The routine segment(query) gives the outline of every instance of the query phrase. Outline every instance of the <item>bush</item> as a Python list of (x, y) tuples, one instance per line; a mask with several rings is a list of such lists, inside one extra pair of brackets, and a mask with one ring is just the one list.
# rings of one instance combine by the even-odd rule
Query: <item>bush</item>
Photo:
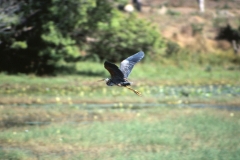
[(178, 54), (178, 53), (181, 49), (179, 45), (177, 43), (170, 41), (169, 40), (166, 44), (166, 52), (165, 52), (167, 57), (170, 56), (175, 55), (173, 54)]
[(163, 39), (161, 35), (158, 31), (157, 28), (148, 22), (139, 18), (137, 18), (135, 14), (124, 14), (118, 11), (114, 10), (112, 13), (112, 18), (110, 23), (106, 23), (100, 22), (98, 24), (98, 32), (93, 36), (97, 37), (95, 41), (90, 44), (89, 54), (94, 55), (98, 55), (101, 60), (105, 60), (106, 59), (110, 61), (114, 62), (122, 60), (130, 55), (135, 53), (141, 50), (148, 54), (152, 53), (153, 54), (158, 54), (159, 48), (164, 48), (165, 44)]

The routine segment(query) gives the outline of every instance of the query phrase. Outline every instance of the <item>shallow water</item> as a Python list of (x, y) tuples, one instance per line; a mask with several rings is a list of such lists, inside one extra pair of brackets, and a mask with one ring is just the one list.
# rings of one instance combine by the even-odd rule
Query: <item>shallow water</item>
[(30, 104), (32, 105), (26, 104), (18, 104), (12, 105), (10, 106), (29, 107), (44, 107), (48, 108), (61, 107), (71, 107), (88, 110), (99, 109), (125, 109), (136, 110), (152, 108), (157, 107), (167, 107), (186, 108), (211, 108), (229, 110), (240, 111), (240, 106), (238, 105), (226, 105), (228, 104), (222, 105), (216, 104), (196, 103), (186, 103), (188, 104), (181, 103), (177, 104), (159, 103), (131, 103), (127, 104), (119, 103), (99, 104), (97, 103), (87, 104), (83, 103), (85, 104), (75, 104), (71, 105), (65, 104)]
[[(24, 102), (12, 103), (7, 104), (11, 106), (32, 107), (73, 107), (81, 109), (86, 109), (88, 110), (97, 108), (116, 109), (120, 108), (131, 109), (145, 109), (153, 107), (178, 107), (182, 108), (186, 107), (195, 108), (211, 108), (233, 110), (240, 110), (240, 103), (233, 103), (236, 105), (230, 105), (229, 103), (225, 103), (224, 105), (220, 103), (209, 103), (213, 101), (217, 102), (223, 99), (228, 101), (228, 102), (232, 99), (238, 100), (240, 97), (240, 86), (226, 85), (206, 85), (202, 86), (196, 85), (184, 85), (182, 86), (138, 86), (140, 87), (135, 86), (135, 88), (142, 92), (143, 92), (144, 96), (140, 98), (136, 96), (135, 101), (131, 103), (126, 102), (126, 103), (121, 102), (115, 99), (115, 97), (119, 97), (123, 99), (131, 97), (128, 95), (135, 96), (133, 93), (126, 91), (118, 87), (103, 87), (89, 88), (88, 86), (85, 92), (91, 94), (93, 98), (96, 98), (96, 102), (92, 103), (91, 102), (85, 103), (84, 101), (85, 97), (89, 97), (88, 95), (84, 96), (76, 96), (79, 90), (66, 90), (67, 94), (61, 96), (62, 100), (64, 97), (72, 99), (82, 99), (82, 102), (70, 102), (72, 104), (60, 103), (59, 92), (53, 92), (57, 94), (49, 95), (45, 93), (37, 91), (30, 94), (25, 94), (28, 96), (36, 95), (36, 99), (39, 96), (46, 96), (50, 98), (56, 99), (56, 102), (49, 103), (48, 101), (44, 102), (38, 103), (25, 104)], [(103, 104), (102, 99), (109, 99), (108, 103)], [(149, 98), (154, 99), (151, 101), (143, 100)], [(115, 91), (119, 92), (114, 96)], [(198, 101), (191, 101), (195, 99)], [(121, 94), (122, 91), (125, 94)], [(114, 91), (112, 94), (111, 91)]]
[[(125, 103), (127, 104), (119, 103), (99, 104), (100, 103), (82, 104), (71, 104), (73, 105), (65, 104), (57, 104), (51, 103), (53, 104), (20, 104), (4, 105), (7, 107), (11, 107), (12, 106), (25, 108), (26, 110), (33, 107), (45, 109), (64, 109), (71, 108), (82, 110), (86, 110), (89, 115), (93, 114), (93, 117), (96, 111), (106, 111), (113, 110), (123, 112), (139, 112), (148, 110), (156, 108), (169, 108), (173, 109), (180, 108), (178, 109), (191, 108), (196, 108), (200, 109), (207, 108), (215, 109), (224, 110), (235, 112), (239, 112), (240, 110), (240, 105), (221, 105), (217, 104), (195, 103), (185, 103), (187, 104), (181, 103), (176, 104), (160, 103)], [(79, 124), (80, 123), (86, 124), (87, 123), (91, 123), (94, 121), (90, 120), (86, 120), (83, 116), (82, 118), (80, 114), (77, 119), (72, 119), (68, 121), (63, 122), (66, 123), (71, 123), (71, 124), (75, 123)], [(47, 125), (52, 123), (52, 121), (39, 121), (33, 120), (35, 121), (27, 121), (20, 125)]]

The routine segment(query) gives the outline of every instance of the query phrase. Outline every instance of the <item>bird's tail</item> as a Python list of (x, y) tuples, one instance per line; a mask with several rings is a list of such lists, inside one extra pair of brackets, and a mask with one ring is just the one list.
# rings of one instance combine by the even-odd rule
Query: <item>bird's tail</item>
[(132, 91), (139, 96), (142, 96), (142, 94), (136, 90), (135, 90), (128, 86), (123, 86)]

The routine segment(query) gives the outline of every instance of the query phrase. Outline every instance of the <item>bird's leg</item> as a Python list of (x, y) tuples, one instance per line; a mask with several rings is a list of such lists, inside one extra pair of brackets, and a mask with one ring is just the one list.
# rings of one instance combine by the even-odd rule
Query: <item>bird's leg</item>
[(128, 86), (123, 86), (132, 91), (139, 96), (141, 96), (141, 93), (136, 90), (135, 90)]

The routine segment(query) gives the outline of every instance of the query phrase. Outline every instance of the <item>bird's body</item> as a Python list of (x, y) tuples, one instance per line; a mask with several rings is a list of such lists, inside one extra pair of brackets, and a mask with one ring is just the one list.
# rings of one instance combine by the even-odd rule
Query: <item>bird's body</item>
[(107, 78), (103, 80), (105, 80), (107, 85), (110, 86), (115, 86), (113, 85), (125, 87), (135, 92), (136, 94), (141, 95), (139, 92), (129, 87), (127, 87), (131, 85), (131, 84), (127, 79), (133, 68), (135, 64), (141, 60), (144, 56), (144, 52), (142, 51), (139, 52), (129, 57), (121, 62), (120, 67), (119, 67), (114, 64), (107, 61), (105, 61), (104, 66), (109, 72), (111, 76), (111, 78)]
[(113, 82), (115, 81), (110, 80), (112, 79), (106, 78), (105, 81), (106, 79), (106, 84), (109, 86), (115, 86), (113, 85), (124, 86), (128, 86), (132, 84), (126, 80), (123, 81), (117, 84)]

